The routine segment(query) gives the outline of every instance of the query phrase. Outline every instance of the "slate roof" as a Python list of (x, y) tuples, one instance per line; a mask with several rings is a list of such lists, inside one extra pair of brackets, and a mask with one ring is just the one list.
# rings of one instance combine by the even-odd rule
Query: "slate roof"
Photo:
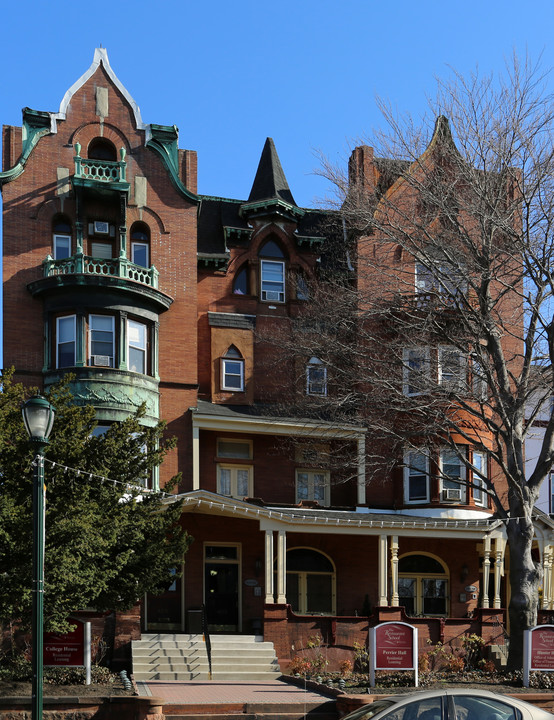
[(272, 138), (267, 138), (264, 146), (255, 177), (248, 200), (248, 202), (254, 202), (273, 198), (277, 198), (296, 206), (296, 204), (289, 187), (276, 150), (274, 142)]

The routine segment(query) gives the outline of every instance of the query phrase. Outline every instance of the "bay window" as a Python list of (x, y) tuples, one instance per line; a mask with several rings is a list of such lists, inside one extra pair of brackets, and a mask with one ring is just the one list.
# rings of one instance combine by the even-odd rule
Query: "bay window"
[(108, 367), (114, 367), (114, 317), (105, 315), (89, 315), (89, 348), (90, 364)]
[(130, 371), (145, 374), (147, 367), (146, 359), (147, 341), (147, 329), (145, 324), (132, 320), (127, 320), (127, 339), (128, 361), (128, 367)]
[(473, 465), (475, 469), (472, 474), (473, 478), (472, 488), (473, 490), (473, 497), (475, 504), (486, 507), (488, 503), (485, 480), (488, 476), (487, 456), (486, 453), (474, 451), (473, 454)]
[(429, 502), (429, 458), (427, 454), (417, 451), (407, 451), (404, 457), (404, 497), (406, 503), (414, 503)]
[(56, 368), (70, 367), (75, 365), (76, 335), (76, 315), (70, 315), (56, 318)]
[(464, 451), (462, 447), (457, 451), (450, 449), (441, 449), (440, 457), (441, 497), (445, 501), (466, 503), (466, 488), (465, 484), (466, 472), (466, 466), (459, 454)]

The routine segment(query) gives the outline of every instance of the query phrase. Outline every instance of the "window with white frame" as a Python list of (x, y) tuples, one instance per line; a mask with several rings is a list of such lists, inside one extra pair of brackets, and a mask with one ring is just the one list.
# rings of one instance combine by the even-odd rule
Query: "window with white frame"
[(244, 391), (244, 360), (238, 349), (233, 345), (228, 349), (226, 353), (221, 359), (221, 389), (229, 391), (238, 392)]
[(251, 497), (253, 494), (253, 470), (251, 466), (229, 465), (218, 464), (217, 469), (217, 492), (222, 495), (239, 499), (246, 497)]
[(135, 264), (145, 268), (149, 267), (149, 244), (142, 242), (131, 242), (131, 252), (132, 262)]
[(473, 451), (473, 461), (472, 463), (475, 469), (472, 473), (473, 482), (472, 483), (473, 498), (476, 505), (487, 506), (486, 479), (488, 476), (488, 470), (487, 455), (483, 452)]
[(428, 293), (433, 292), (438, 293), (443, 296), (454, 298), (467, 293), (467, 281), (462, 267), (458, 267), (444, 260), (434, 263), (429, 259), (428, 264), (418, 261), (415, 264), (415, 284), (416, 292), (421, 293)]
[(466, 385), (466, 378), (467, 368), (465, 354), (453, 346), (440, 346), (438, 354), (438, 381), (440, 386), (446, 390), (453, 392), (458, 391), (462, 391)]
[(404, 348), (403, 353), (403, 380), (404, 394), (410, 396), (418, 395), (428, 391), (430, 384), (430, 368), (429, 347), (414, 347), (412, 348)]
[(312, 357), (309, 361), (306, 368), (306, 394), (310, 395), (327, 396), (327, 369), (323, 362), (318, 357)]
[(457, 451), (452, 449), (441, 449), (439, 461), (440, 469), (440, 476), (441, 496), (443, 501), (462, 503), (466, 503), (466, 488), (465, 484), (466, 472), (466, 466), (459, 453), (464, 453), (464, 448), (460, 447)]
[(129, 319), (127, 323), (128, 362), (128, 367), (130, 371), (145, 374), (147, 370), (146, 354), (147, 348), (147, 328), (145, 324)]
[(53, 239), (53, 256), (54, 260), (59, 260), (71, 257), (71, 236), (69, 235), (54, 234)]
[(285, 265), (284, 261), (267, 260), (261, 260), (261, 300), (281, 303), (285, 301)]
[(427, 454), (419, 451), (406, 451), (404, 458), (404, 497), (406, 503), (414, 503), (429, 502), (430, 495), (429, 488), (429, 458)]
[(304, 500), (313, 501), (317, 501), (320, 505), (327, 506), (330, 504), (330, 492), (329, 473), (323, 470), (301, 469), (296, 469), (296, 503), (300, 502)]
[(70, 315), (56, 318), (56, 368), (70, 367), (75, 365), (76, 337), (76, 315)]
[(106, 315), (89, 315), (89, 348), (90, 364), (106, 367), (114, 367), (114, 317)]

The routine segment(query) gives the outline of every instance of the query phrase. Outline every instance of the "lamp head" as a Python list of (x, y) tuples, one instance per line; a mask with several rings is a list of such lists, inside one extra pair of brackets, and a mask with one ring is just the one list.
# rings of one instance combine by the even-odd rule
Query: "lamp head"
[(55, 415), (55, 408), (43, 397), (39, 395), (30, 398), (25, 402), (22, 408), (22, 413), (26, 429), (30, 439), (34, 443), (43, 445), (47, 443), (52, 429)]

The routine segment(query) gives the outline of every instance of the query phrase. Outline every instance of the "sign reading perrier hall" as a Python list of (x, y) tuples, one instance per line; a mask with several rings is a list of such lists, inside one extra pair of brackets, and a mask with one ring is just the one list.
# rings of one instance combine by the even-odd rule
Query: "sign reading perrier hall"
[(375, 687), (375, 670), (413, 670), (415, 675), (415, 686), (418, 687), (418, 653), (417, 628), (402, 622), (384, 622), (370, 629), (370, 678), (371, 686)]

